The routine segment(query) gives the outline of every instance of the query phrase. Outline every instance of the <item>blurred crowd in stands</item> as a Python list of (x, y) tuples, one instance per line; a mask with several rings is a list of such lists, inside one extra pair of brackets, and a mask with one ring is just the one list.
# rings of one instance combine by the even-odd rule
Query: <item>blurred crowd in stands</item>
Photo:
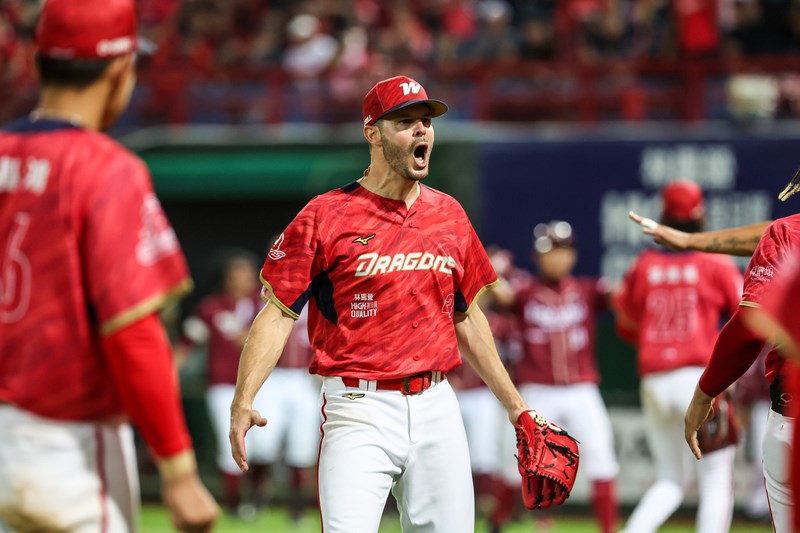
[[(227, 120), (224, 116), (203, 116), (175, 104), (190, 101), (192, 87), (203, 93), (194, 107), (225, 101), (220, 112), (232, 121), (268, 122), (320, 118), (314, 106), (330, 108), (329, 100), (350, 103), (342, 114), (352, 117), (353, 105), (376, 79), (402, 72), (426, 81), (448, 79), (475, 82), (491, 69), (516, 69), (520, 62), (538, 65), (536, 72), (582, 68), (611, 61), (619, 63), (717, 61), (751, 56), (792, 57), (800, 52), (800, 0), (138, 0), (141, 34), (155, 47), (155, 54), (142, 62), (142, 94), (133, 109), (157, 122), (161, 118), (173, 122)], [(40, 0), (0, 0), (0, 96), (4, 101), (0, 118), (31, 101), (33, 30)], [(270, 104), (264, 102), (265, 93), (279, 89), (285, 94)], [(636, 114), (636, 93), (627, 95), (628, 114)], [(296, 116), (286, 115), (285, 107), (306, 109)], [(566, 81), (560, 77), (555, 84), (574, 83), (575, 73)], [(485, 118), (472, 107), (472, 118)], [(337, 121), (336, 115), (321, 118)]]

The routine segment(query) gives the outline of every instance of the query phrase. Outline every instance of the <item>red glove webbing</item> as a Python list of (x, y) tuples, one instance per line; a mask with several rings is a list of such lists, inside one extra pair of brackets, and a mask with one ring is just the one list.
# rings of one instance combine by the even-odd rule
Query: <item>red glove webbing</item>
[(757, 358), (766, 343), (745, 325), (741, 314), (748, 311), (740, 307), (722, 329), (714, 346), (711, 358), (699, 381), (699, 387), (706, 394), (715, 398), (725, 390), (744, 374)]
[(182, 410), (176, 371), (173, 364), (170, 345), (163, 327), (157, 315), (153, 313), (103, 338), (102, 345), (116, 386), (126, 412), (155, 456), (159, 458), (169, 457), (192, 447)]

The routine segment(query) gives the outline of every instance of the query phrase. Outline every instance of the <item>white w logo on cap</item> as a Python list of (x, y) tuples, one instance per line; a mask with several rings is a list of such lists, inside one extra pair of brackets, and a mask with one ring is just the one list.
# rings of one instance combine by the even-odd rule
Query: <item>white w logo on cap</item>
[(399, 85), (403, 90), (404, 96), (408, 96), (410, 93), (417, 94), (421, 91), (421, 84), (414, 82), (408, 83), (410, 82), (404, 82)]

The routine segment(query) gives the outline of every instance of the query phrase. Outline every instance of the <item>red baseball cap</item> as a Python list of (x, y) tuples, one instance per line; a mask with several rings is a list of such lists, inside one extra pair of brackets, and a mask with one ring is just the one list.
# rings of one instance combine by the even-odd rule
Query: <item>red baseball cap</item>
[(36, 29), (36, 42), (39, 53), (44, 56), (59, 59), (100, 59), (118, 56), (135, 51), (137, 47), (136, 20), (134, 0), (45, 0)]
[(686, 179), (680, 179), (670, 183), (662, 189), (662, 216), (671, 220), (684, 221), (691, 221), (699, 219), (705, 214), (705, 210), (702, 189), (695, 183)]
[(448, 110), (448, 106), (442, 101), (429, 99), (425, 90), (420, 84), (411, 78), (404, 76), (397, 76), (378, 82), (365, 96), (363, 102), (363, 115), (364, 125), (372, 125), (388, 114), (403, 108), (420, 103), (424, 103), (428, 105), (432, 113), (432, 117), (437, 117), (443, 114)]

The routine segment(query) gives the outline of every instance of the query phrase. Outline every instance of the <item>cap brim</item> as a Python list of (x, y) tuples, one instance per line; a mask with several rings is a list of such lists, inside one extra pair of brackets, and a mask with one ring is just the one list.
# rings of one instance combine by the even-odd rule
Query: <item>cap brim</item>
[(427, 105), (431, 111), (431, 119), (445, 114), (448, 110), (448, 106), (443, 101), (432, 99), (419, 99), (417, 100), (410, 100), (397, 105), (380, 115), (375, 121), (380, 120), (387, 117), (387, 116), (400, 110), (414, 105), (423, 104)]

